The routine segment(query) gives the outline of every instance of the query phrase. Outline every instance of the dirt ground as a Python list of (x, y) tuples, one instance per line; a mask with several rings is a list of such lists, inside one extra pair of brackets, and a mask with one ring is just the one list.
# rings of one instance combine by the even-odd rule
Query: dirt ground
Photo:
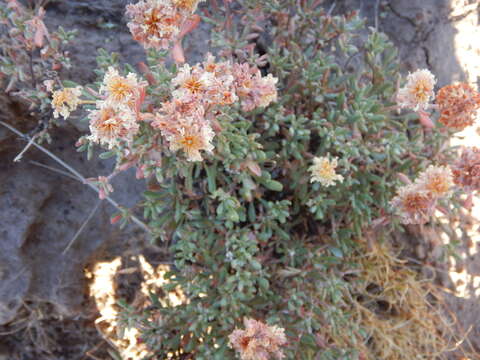
[[(11, 161), (25, 144), (0, 128), (0, 218), (5, 225), (0, 230), (0, 360), (53, 360), (116, 359), (112, 340), (101, 337), (114, 325), (110, 311), (116, 311), (110, 300), (115, 294), (133, 301), (141, 291), (143, 283), (153, 284), (156, 272), (167, 264), (163, 249), (148, 244), (142, 231), (132, 224), (122, 231), (108, 223), (114, 208), (103, 203), (98, 205), (97, 195), (83, 185), (55, 171), (56, 165), (47, 157), (35, 150), (29, 151), (21, 163)], [(457, 80), (480, 84), (480, 6), (478, 0), (328, 0), (323, 4), (335, 14), (357, 8), (370, 25), (387, 33), (399, 48), (404, 72), (427, 67), (437, 76), (439, 87)], [(479, 233), (480, 205), (476, 199), (473, 212), (456, 222), (449, 238), (442, 237), (437, 229), (428, 229), (420, 234), (412, 229), (409, 237), (412, 248), (412, 265), (429, 276), (435, 276), (444, 290), (446, 311), (456, 315), (460, 330), (469, 333), (464, 344), (480, 354), (480, 241)], [(94, 69), (96, 49), (101, 46), (121, 54), (122, 60), (134, 64), (144, 59), (143, 49), (131, 39), (125, 25), (123, 10), (128, 0), (67, 0), (54, 2), (47, 10), (47, 25), (79, 29), (78, 37), (71, 49), (73, 68), (69, 76), (81, 83), (92, 81), (93, 73), (84, 69)], [(108, 161), (98, 160), (87, 162), (84, 156), (75, 152), (74, 143), (85, 126), (73, 120), (63, 128), (56, 130), (50, 150), (70, 163), (86, 177), (108, 174), (113, 165)], [(134, 180), (134, 173), (125, 173), (115, 179), (113, 196), (117, 202), (127, 207), (135, 204), (145, 184)], [(195, 63), (207, 50), (206, 42), (210, 28), (205, 24), (185, 41), (188, 58)], [(27, 131), (32, 122), (9, 99), (2, 99), (0, 118), (16, 122), (23, 131)], [(458, 241), (461, 258), (440, 262), (443, 245), (453, 239)], [(99, 268), (106, 269), (105, 285), (103, 291), (92, 297), (89, 292)], [(479, 144), (478, 134), (475, 130), (458, 135), (455, 144)], [(73, 244), (69, 245), (74, 235), (92, 212), (96, 214)], [(133, 337), (128, 346), (138, 346)], [(459, 358), (452, 352), (452, 359)]]

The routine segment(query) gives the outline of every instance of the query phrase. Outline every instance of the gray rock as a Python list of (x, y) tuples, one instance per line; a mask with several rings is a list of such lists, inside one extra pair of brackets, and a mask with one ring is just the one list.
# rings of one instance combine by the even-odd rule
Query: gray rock
[[(122, 232), (115, 226), (110, 225), (109, 219), (114, 209), (104, 202), (100, 205), (95, 214), (68, 251), (64, 253), (72, 238), (99, 201), (96, 193), (82, 183), (33, 164), (31, 160), (53, 167), (59, 167), (54, 161), (33, 148), (28, 151), (21, 162), (13, 163), (12, 159), (24, 146), (25, 142), (17, 142), (17, 146), (11, 148), (9, 152), (3, 152), (0, 167), (0, 217), (1, 221), (0, 234), (0, 324), (5, 324), (12, 320), (23, 301), (47, 302), (54, 305), (60, 315), (73, 316), (79, 312), (84, 298), (85, 286), (83, 275), (83, 267), (107, 241), (126, 241), (131, 237), (138, 236), (138, 230), (133, 226)], [(49, 149), (87, 177), (93, 177), (102, 174), (107, 175), (113, 167), (113, 163), (97, 160), (87, 161), (84, 153), (77, 153), (74, 144), (79, 134), (70, 128), (53, 131), (53, 142)], [(143, 183), (136, 180), (132, 172), (119, 175), (114, 184), (116, 191), (112, 196), (120, 203), (128, 207), (135, 204), (143, 190)]]
[(465, 70), (458, 61), (455, 50), (455, 36), (457, 32), (451, 15), (452, 11), (452, 0), (425, 0), (421, 1), (401, 0), (375, 1), (371, 0), (344, 0), (336, 2), (335, 12), (343, 12), (354, 9), (359, 9), (360, 15), (366, 19), (368, 27), (378, 25), (378, 29), (387, 34), (398, 48), (403, 72), (412, 72), (420, 68), (429, 68), (436, 76), (440, 87), (455, 81), (465, 80)]

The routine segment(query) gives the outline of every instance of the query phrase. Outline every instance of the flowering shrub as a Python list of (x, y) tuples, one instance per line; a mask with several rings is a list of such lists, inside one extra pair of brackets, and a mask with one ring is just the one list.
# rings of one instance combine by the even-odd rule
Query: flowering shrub
[[(159, 294), (151, 294), (149, 306), (138, 308), (124, 305), (123, 325), (136, 327), (155, 358), (226, 359), (238, 355), (243, 359), (352, 359), (379, 358), (380, 350), (364, 345), (376, 341), (377, 332), (355, 320), (360, 278), (354, 275), (364, 264), (358, 258), (366, 240), (375, 230), (386, 239), (391, 231), (400, 229), (399, 223), (423, 224), (431, 220), (439, 203), (454, 191), (454, 184), (478, 188), (473, 179), (478, 149), (467, 150), (450, 171), (451, 151), (447, 144), (449, 134), (470, 124), (479, 105), (478, 94), (466, 85), (454, 85), (441, 89), (433, 106), (435, 78), (427, 69), (408, 75), (405, 88), (395, 88), (400, 79), (396, 51), (385, 35), (372, 30), (360, 40), (354, 34), (365, 26), (355, 13), (330, 17), (316, 2), (295, 0), (214, 4), (215, 11), (205, 13), (204, 19), (214, 26), (212, 41), (218, 51), (196, 64), (185, 63), (181, 40), (198, 25), (197, 0), (145, 0), (127, 6), (128, 26), (134, 39), (145, 47), (148, 60), (135, 70), (131, 65), (120, 66), (113, 55), (100, 50), (96, 83), (80, 85), (73, 82), (36, 78), (31, 97), (44, 90), (53, 92), (50, 103), (54, 117), (68, 118), (79, 106), (86, 110), (90, 132), (78, 140), (78, 147), (92, 156), (94, 147), (104, 148), (101, 158), (116, 156), (116, 167), (111, 175), (98, 177), (101, 198), (114, 190), (108, 182), (116, 173), (135, 166), (138, 178), (145, 178), (148, 186), (141, 207), (154, 239), (167, 247), (174, 261), (164, 290), (181, 289), (187, 300), (175, 307)], [(416, 356), (428, 357), (444, 350), (437, 339), (431, 345), (411, 349)], [(7, 18), (16, 15), (16, 1), (10, 1)], [(128, 222), (129, 210), (112, 217)], [(414, 358), (408, 349), (394, 358)], [(370, 319), (375, 315), (364, 305)], [(411, 184), (407, 176), (418, 179)], [(244, 319), (245, 330), (238, 329)], [(433, 120), (438, 109), (439, 121)], [(34, 20), (39, 24), (41, 13)]]

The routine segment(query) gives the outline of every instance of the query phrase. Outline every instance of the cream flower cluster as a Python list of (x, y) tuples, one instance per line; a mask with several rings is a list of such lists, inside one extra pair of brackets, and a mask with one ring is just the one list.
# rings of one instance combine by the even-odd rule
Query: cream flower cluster
[(422, 69), (408, 75), (405, 87), (399, 90), (397, 96), (397, 102), (400, 107), (412, 109), (416, 111), (419, 110), (424, 110), (428, 108), (432, 99), (435, 97), (434, 88), (436, 81), (434, 76), (428, 69)]
[(122, 143), (130, 144), (139, 128), (137, 117), (141, 103), (144, 97), (146, 83), (138, 80), (136, 74), (130, 73), (125, 77), (120, 75), (116, 69), (110, 66), (106, 73), (102, 84), (100, 88), (100, 94), (104, 99), (97, 102), (96, 109), (92, 110), (89, 115), (90, 122), (89, 126), (91, 131), (90, 140), (106, 146), (111, 149)]
[(182, 26), (189, 17), (195, 11), (200, 0), (142, 0), (135, 4), (129, 4), (126, 8), (126, 15), (130, 18), (130, 22), (127, 24), (134, 39), (142, 44), (146, 49), (153, 48), (158, 50), (163, 49), (168, 49), (172, 41), (174, 41), (181, 31)]
[(342, 182), (344, 178), (341, 174), (336, 174), (335, 170), (338, 165), (337, 158), (333, 158), (331, 161), (328, 157), (316, 157), (313, 159), (314, 163), (309, 169), (311, 173), (311, 182), (320, 182), (324, 186), (328, 187), (334, 185), (336, 181)]
[(212, 141), (215, 134), (212, 127), (218, 106), (227, 105), (240, 101), (244, 110), (248, 111), (260, 106), (266, 106), (277, 97), (276, 85), (277, 79), (271, 76), (262, 77), (258, 68), (244, 64), (240, 65), (227, 62), (215, 62), (215, 58), (209, 53), (205, 61), (194, 66), (186, 64), (181, 67), (172, 82), (173, 89), (171, 101), (164, 103), (157, 113), (151, 125), (160, 130), (167, 142), (171, 151), (183, 150), (189, 161), (202, 161), (201, 151), (212, 152), (213, 148)]
[(105, 102), (99, 102), (96, 109), (91, 111), (89, 115), (90, 122), (89, 126), (91, 134), (88, 138), (92, 141), (106, 146), (111, 149), (119, 145), (122, 140), (130, 144), (133, 139), (133, 136), (137, 133), (139, 126), (136, 120), (135, 113), (128, 107), (124, 105), (113, 106)]
[(69, 117), (71, 112), (75, 111), (78, 106), (80, 102), (80, 98), (82, 91), (80, 86), (73, 88), (64, 88), (60, 90), (54, 91), (52, 95), (52, 106), (54, 111), (53, 114), (55, 118), (58, 118), (60, 114), (65, 120)]

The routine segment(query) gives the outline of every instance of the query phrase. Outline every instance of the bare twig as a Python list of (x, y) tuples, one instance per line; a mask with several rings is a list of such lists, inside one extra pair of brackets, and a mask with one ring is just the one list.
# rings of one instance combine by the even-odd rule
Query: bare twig
[(30, 160), (29, 163), (36, 166), (47, 169), (53, 172), (60, 174), (69, 178), (80, 182), (81, 180), (67, 172), (57, 168), (49, 166), (39, 162), (32, 160)]
[[(32, 141), (32, 145), (50, 157), (66, 169), (72, 174), (76, 176), (82, 183), (87, 185), (93, 190), (99, 194), (99, 189), (73, 168), (44, 147)], [(28, 135), (24, 134), (5, 122), (0, 121), (0, 125), (5, 127), (23, 139), (30, 141), (31, 139)], [(132, 221), (148, 233), (152, 232), (148, 226), (135, 216), (130, 214), (129, 216)], [(122, 211), (121, 206), (114, 200), (107, 196), (105, 199), (112, 205), (118, 209), (118, 210)]]
[(80, 235), (86, 226), (90, 221), (93, 217), (103, 200), (99, 200), (90, 213), (86, 219), (77, 231), (71, 240), (62, 253), (62, 255), (65, 255)]
[(327, 16), (331, 16), (332, 13), (336, 6), (336, 0), (331, 6), (327, 12)]
[(15, 162), (19, 162), (22, 158), (24, 154), (32, 145), (34, 141), (37, 136), (37, 134), (36, 134), (32, 137), (31, 137), (27, 144), (21, 152), (15, 157), (13, 161)]

